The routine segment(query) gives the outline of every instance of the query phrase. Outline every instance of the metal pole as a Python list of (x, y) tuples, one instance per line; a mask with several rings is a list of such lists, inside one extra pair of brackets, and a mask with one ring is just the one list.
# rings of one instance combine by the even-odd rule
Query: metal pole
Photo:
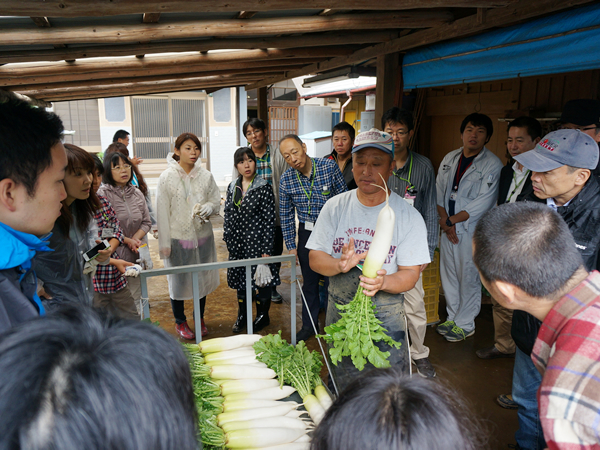
[(251, 267), (252, 266), (245, 266), (246, 278), (246, 305), (247, 327), (247, 333), (252, 335), (253, 331), (252, 308), (253, 304), (252, 293)]
[(141, 292), (141, 306), (140, 310), (141, 314), (141, 320), (148, 318), (150, 318), (149, 307), (149, 299), (147, 285), (146, 277), (144, 275), (143, 270), (140, 274)]
[(199, 293), (199, 285), (198, 272), (192, 272), (192, 280), (194, 311), (195, 332), (196, 338), (196, 343), (200, 343), (202, 341), (201, 330), (202, 332), (201, 321), (201, 311)]
[(296, 263), (295, 259), (291, 263), (291, 284), (290, 288), (291, 296), (290, 302), (291, 312), (291, 344), (296, 345), (296, 276)]

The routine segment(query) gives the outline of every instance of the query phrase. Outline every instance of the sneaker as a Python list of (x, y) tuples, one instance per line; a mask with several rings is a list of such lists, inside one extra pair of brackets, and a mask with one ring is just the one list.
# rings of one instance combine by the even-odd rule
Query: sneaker
[(435, 369), (427, 357), (416, 360), (413, 360), (413, 364), (415, 364), (418, 373), (421, 377), (428, 378), (433, 378), (437, 375)]
[(508, 394), (503, 394), (498, 396), (496, 400), (498, 404), (502, 407), (506, 409), (514, 410), (518, 409), (518, 404), (512, 399), (512, 395)]
[(189, 328), (187, 321), (180, 324), (176, 324), (176, 330), (180, 336), (184, 339), (188, 340), (192, 340), (195, 339), (195, 335), (193, 331)]
[(280, 293), (279, 294), (275, 288), (273, 288), (272, 292), (271, 301), (272, 303), (276, 303), (277, 304), (282, 303), (283, 298), (282, 297)]
[(437, 326), (436, 330), (440, 335), (444, 336), (455, 326), (455, 322), (450, 320), (447, 321), (442, 323)]
[(201, 336), (204, 337), (208, 335), (208, 330), (205, 324), (205, 323), (204, 319), (201, 319)]
[(458, 342), (464, 340), (469, 337), (475, 334), (475, 328), (468, 332), (461, 328), (455, 325), (451, 330), (444, 335), (445, 339), (450, 342)]

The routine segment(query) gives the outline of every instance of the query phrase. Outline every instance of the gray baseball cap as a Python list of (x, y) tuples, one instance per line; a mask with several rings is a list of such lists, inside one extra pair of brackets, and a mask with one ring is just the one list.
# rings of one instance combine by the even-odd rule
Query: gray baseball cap
[(535, 172), (545, 172), (553, 170), (565, 165), (593, 170), (598, 165), (599, 155), (599, 151), (597, 143), (588, 135), (578, 130), (565, 129), (552, 132), (543, 137), (534, 149), (513, 157), (526, 168)]

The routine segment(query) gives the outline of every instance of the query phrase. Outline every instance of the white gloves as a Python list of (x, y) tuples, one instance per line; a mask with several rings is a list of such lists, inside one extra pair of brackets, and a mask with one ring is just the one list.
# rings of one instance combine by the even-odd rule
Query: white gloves
[(197, 204), (194, 205), (192, 213), (192, 218), (198, 219), (201, 223), (205, 223), (213, 212), (213, 207), (208, 202), (203, 205)]
[(99, 264), (96, 258), (92, 260), (84, 263), (83, 274), (85, 275), (90, 274), (94, 274), (96, 270), (96, 266)]
[(150, 253), (149, 249), (148, 244), (144, 243), (138, 249), (140, 259), (136, 261), (144, 270), (148, 270), (153, 268), (153, 264)]
[(264, 264), (261, 264), (257, 266), (255, 273), (254, 279), (256, 286), (260, 287), (264, 287), (268, 285), (272, 281), (273, 277), (270, 270), (268, 266)]
[(151, 232), (154, 238), (158, 240), (159, 236), (158, 235), (158, 229), (155, 225), (153, 228), (152, 226)]
[(137, 277), (142, 270), (141, 266), (137, 264), (136, 264), (132, 266), (128, 266), (124, 274), (125, 276), (130, 277)]

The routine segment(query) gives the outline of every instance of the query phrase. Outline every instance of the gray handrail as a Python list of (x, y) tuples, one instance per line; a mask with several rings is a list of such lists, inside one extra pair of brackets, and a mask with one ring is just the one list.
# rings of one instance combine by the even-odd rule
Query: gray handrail
[[(291, 340), (292, 346), (296, 344), (296, 255), (282, 255), (278, 256), (273, 256), (241, 260), (234, 260), (199, 264), (166, 268), (147, 270), (141, 272), (139, 276), (141, 280), (142, 310), (142, 319), (150, 317), (148, 302), (147, 278), (175, 274), (192, 273), (192, 286), (194, 306), (194, 314), (196, 343), (201, 342), (201, 323), (199, 297), (199, 288), (198, 273), (203, 271), (234, 267), (250, 267), (254, 265), (287, 262), (291, 262), (291, 282), (290, 286), (291, 290)], [(252, 307), (252, 301), (246, 301), (247, 315), (247, 330), (248, 334), (253, 334)], [(251, 300), (252, 296), (251, 271), (246, 269), (246, 298)]]

